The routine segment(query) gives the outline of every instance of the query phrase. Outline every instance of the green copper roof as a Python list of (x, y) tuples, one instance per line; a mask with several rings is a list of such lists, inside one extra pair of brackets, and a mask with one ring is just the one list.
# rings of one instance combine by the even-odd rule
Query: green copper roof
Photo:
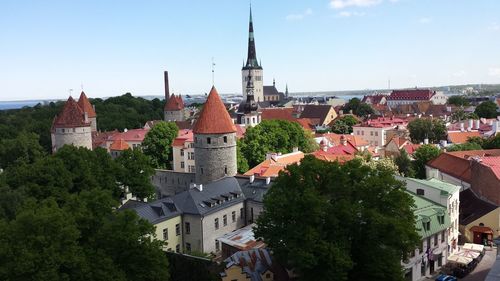
[(405, 178), (403, 179), (407, 180), (420, 183), (427, 186), (435, 189), (440, 190), (442, 195), (449, 195), (456, 192), (460, 190), (460, 187), (459, 187), (455, 185), (451, 184), (435, 179), (430, 179), (426, 180), (410, 178)]
[[(405, 191), (413, 197), (416, 208), (414, 209), (414, 213), (416, 217), (416, 227), (417, 231), (422, 238), (425, 238), (440, 232), (447, 229), (451, 224), (449, 215), (447, 213), (446, 208), (411, 192)], [(424, 225), (428, 222), (430, 223), (430, 226), (427, 230)], [(443, 217), (443, 221), (440, 221), (439, 217)]]

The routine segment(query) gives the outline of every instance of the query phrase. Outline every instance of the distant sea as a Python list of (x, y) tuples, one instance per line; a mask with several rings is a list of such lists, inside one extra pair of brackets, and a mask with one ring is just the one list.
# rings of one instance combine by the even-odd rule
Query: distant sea
[(32, 107), (41, 102), (43, 101), (0, 101), (0, 110), (13, 109), (17, 109), (25, 107), (25, 106)]

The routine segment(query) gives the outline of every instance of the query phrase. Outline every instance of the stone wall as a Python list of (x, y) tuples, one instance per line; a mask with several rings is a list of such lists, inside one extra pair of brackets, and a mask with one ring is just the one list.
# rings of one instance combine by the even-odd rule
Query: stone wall
[(185, 110), (179, 110), (175, 111), (164, 111), (164, 120), (167, 121), (185, 121), (186, 117), (185, 116)]
[(92, 150), (92, 143), (91, 126), (87, 127), (67, 128), (55, 128), (52, 139), (53, 140), (52, 147), (54, 153), (60, 148), (65, 145), (73, 145), (79, 147), (85, 147)]
[(157, 195), (161, 197), (171, 196), (181, 192), (189, 189), (190, 183), (194, 182), (195, 177), (194, 173), (175, 172), (171, 170), (163, 170), (157, 169), (155, 174), (152, 178), (152, 184), (155, 186)]
[(195, 134), (195, 155), (196, 177), (196, 183), (205, 183), (220, 179), (226, 176), (233, 176), (237, 174), (236, 145), (236, 133), (229, 133), (227, 134)]

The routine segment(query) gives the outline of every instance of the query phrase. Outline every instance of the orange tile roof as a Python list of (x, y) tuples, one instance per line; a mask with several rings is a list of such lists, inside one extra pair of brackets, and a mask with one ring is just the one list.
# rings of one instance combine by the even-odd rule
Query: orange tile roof
[(88, 118), (92, 118), (96, 117), (96, 113), (93, 106), (91, 104), (84, 92), (82, 91), (78, 101), (78, 104), (83, 111), (87, 113), (88, 117)]
[(335, 144), (339, 144), (340, 142), (340, 137), (345, 136), (347, 140), (357, 147), (366, 146), (370, 143), (367, 141), (359, 136), (346, 134), (345, 135), (333, 133), (327, 133), (325, 134), (317, 134), (316, 137), (320, 137), (322, 136), (326, 138), (331, 142)]
[(330, 154), (321, 150), (319, 150), (309, 154), (312, 155), (318, 159), (324, 161), (332, 162), (337, 161), (340, 163), (344, 163), (348, 161), (353, 160), (355, 157), (355, 155), (336, 155)]
[(264, 177), (277, 177), (280, 171), (285, 170), (286, 166), (293, 164), (298, 163), (304, 158), (304, 153), (299, 151), (298, 152), (294, 152), (282, 155), (275, 155), (269, 159), (267, 159), (245, 173), (246, 176), (256, 175)]
[(193, 131), (188, 129), (183, 129), (185, 130), (179, 130), (178, 135), (178, 137), (173, 140), (172, 146), (178, 147), (179, 146), (184, 146), (185, 142), (188, 141), (193, 142), (194, 138), (193, 133)]
[(448, 140), (452, 143), (457, 144), (466, 143), (469, 137), (479, 137), (481, 136), (479, 131), (471, 131), (469, 132), (466, 131), (462, 132), (448, 132)]
[[(315, 121), (314, 123), (310, 118), (298, 118), (294, 121), (300, 124), (303, 129), (310, 131), (313, 131), (314, 125)], [(315, 122), (318, 123), (320, 122)]]
[(175, 96), (177, 95), (172, 94), (169, 99), (166, 103), (164, 109), (164, 110), (169, 111), (178, 111), (184, 109), (184, 103), (182, 98), (181, 95)]
[(262, 109), (262, 113), (261, 116), (262, 120), (281, 120), (294, 121), (295, 119), (293, 116), (294, 110), (293, 106), (289, 108), (268, 108)]
[(205, 104), (193, 128), (193, 132), (196, 134), (215, 134), (232, 133), (237, 131), (235, 126), (225, 107), (214, 86), (213, 86), (209, 94)]
[(112, 144), (111, 143), (110, 150), (119, 151), (123, 151), (129, 149), (130, 147), (127, 142), (125, 142), (122, 138), (118, 138), (120, 139), (116, 139)]
[(53, 127), (66, 128), (85, 127), (90, 126), (90, 122), (85, 122), (84, 113), (83, 111), (74, 99), (70, 96), (64, 106), (61, 113), (54, 118)]
[(496, 156), (492, 157), (483, 157), (481, 160), (481, 164), (490, 168), (495, 175), (496, 175), (497, 179), (500, 179), (500, 156)]
[(145, 136), (149, 131), (149, 129), (131, 129), (133, 130), (128, 130), (125, 132), (119, 133), (112, 135), (109, 139), (110, 141), (114, 141), (121, 138), (125, 140), (127, 142), (141, 142), (144, 140)]

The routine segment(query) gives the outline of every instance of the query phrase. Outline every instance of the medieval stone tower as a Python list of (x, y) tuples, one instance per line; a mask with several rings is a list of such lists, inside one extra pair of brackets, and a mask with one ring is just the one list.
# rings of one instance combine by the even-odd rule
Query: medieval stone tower
[(252, 16), (251, 7), (250, 9), (249, 30), (247, 59), (242, 69), (242, 86), (243, 100), (246, 100), (247, 90), (246, 92), (248, 79), (252, 79), (252, 83), (254, 87), (254, 98), (256, 102), (260, 102), (264, 101), (263, 82), (263, 69), (257, 60), (255, 43)]
[(215, 87), (212, 87), (205, 104), (193, 128), (194, 137), (195, 173), (195, 179), (196, 183), (202, 184), (217, 180), (227, 176), (234, 176), (237, 172), (236, 143), (236, 129), (222, 101), (219, 96)]
[(51, 131), (52, 147), (52, 151), (55, 152), (64, 145), (71, 145), (85, 147), (92, 150), (92, 128), (91, 121), (88, 116), (88, 112), (85, 112), (72, 97), (69, 97), (63, 108), (61, 113), (54, 118)]
[(186, 117), (186, 112), (183, 100), (181, 96), (179, 95), (172, 94), (166, 102), (164, 109), (164, 120), (167, 121), (185, 121)]
[(97, 131), (97, 124), (96, 113), (94, 108), (88, 99), (85, 93), (82, 91), (79, 99), (78, 102), (79, 107), (83, 110), (83, 112), (87, 114), (87, 118), (88, 118), (91, 124), (91, 127), (93, 132)]

